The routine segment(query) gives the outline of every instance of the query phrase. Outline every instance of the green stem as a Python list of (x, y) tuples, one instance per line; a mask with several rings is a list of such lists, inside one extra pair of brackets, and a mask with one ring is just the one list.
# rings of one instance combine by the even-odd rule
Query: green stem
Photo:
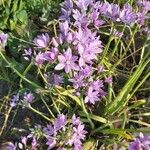
[[(25, 76), (32, 66), (32, 62), (30, 62), (30, 63), (27, 67), (23, 73), (23, 76)], [(20, 87), (22, 87), (22, 83), (23, 79), (21, 78), (19, 83)]]
[(41, 76), (43, 80), (47, 85), (48, 83), (46, 79), (41, 71), (41, 70), (38, 66), (38, 72)]
[[(119, 37), (118, 41), (116, 42), (118, 43), (116, 43), (111, 55), (111, 59), (113, 57), (116, 51), (121, 40), (121, 37)], [(122, 33), (124, 33), (126, 26), (125, 24), (122, 30)]]
[(60, 114), (59, 108), (57, 107), (56, 103), (53, 99), (51, 94), (50, 92), (50, 96), (54, 106), (57, 112)]
[(82, 98), (81, 99), (81, 105), (84, 112), (87, 118), (88, 119), (92, 129), (94, 130), (95, 128), (95, 126), (90, 117), (88, 113), (84, 104), (84, 102)]
[(41, 112), (37, 110), (30, 106), (28, 108), (35, 113), (39, 115), (43, 118), (47, 120), (48, 121), (52, 122), (53, 120), (47, 117)]
[(3, 51), (0, 51), (0, 55), (1, 55), (3, 59), (12, 70), (21, 78), (25, 81), (27, 82), (36, 88), (41, 88), (41, 86), (40, 86), (35, 83), (31, 81), (25, 77), (12, 65), (5, 57), (2, 52)]
[(137, 31), (138, 27), (137, 25), (133, 33), (130, 41), (124, 52), (124, 53), (120, 59), (118, 60), (116, 64), (114, 64), (114, 67), (113, 65), (112, 69), (113, 71), (115, 67), (116, 68), (122, 61), (124, 57), (129, 49), (131, 45), (133, 40), (134, 40), (134, 37)]
[(41, 95), (41, 99), (47, 109), (53, 118), (55, 118), (54, 114), (52, 112), (49, 108), (47, 104)]

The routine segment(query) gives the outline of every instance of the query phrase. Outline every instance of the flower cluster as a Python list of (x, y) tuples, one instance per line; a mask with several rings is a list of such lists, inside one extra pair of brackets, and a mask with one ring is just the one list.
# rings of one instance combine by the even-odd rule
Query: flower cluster
[(23, 95), (18, 93), (14, 95), (13, 96), (10, 101), (10, 105), (11, 107), (15, 107), (17, 105), (21, 105), (23, 107), (28, 107), (26, 106), (30, 105), (30, 102), (31, 104), (34, 98), (33, 94), (30, 92), (29, 93), (25, 92)]
[(5, 48), (6, 44), (7, 44), (8, 34), (1, 33), (0, 36), (0, 47)]
[(144, 149), (145, 150), (149, 150), (150, 148), (150, 135), (143, 135), (141, 132), (137, 138), (136, 137), (134, 141), (130, 143), (129, 148), (129, 150), (140, 150)]
[(67, 117), (65, 115), (61, 114), (54, 120), (53, 124), (51, 124), (47, 125), (47, 127), (43, 129), (45, 136), (47, 140), (48, 150), (53, 149), (55, 147), (60, 147), (57, 149), (64, 149), (64, 148), (69, 146), (70, 147), (74, 147), (74, 150), (82, 150), (82, 142), (85, 138), (85, 134), (87, 133), (84, 129), (85, 127), (80, 120), (79, 117), (77, 117), (74, 115), (73, 114), (72, 121), (67, 121)]

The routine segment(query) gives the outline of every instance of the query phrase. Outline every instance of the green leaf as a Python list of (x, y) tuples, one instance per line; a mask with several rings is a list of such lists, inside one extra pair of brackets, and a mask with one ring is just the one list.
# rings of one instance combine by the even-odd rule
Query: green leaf
[(13, 21), (15, 20), (10, 19), (9, 21), (10, 25), (10, 29), (13, 30), (15, 29), (16, 25), (17, 24)]
[(16, 12), (18, 8), (18, 0), (14, 0), (13, 2), (13, 6), (11, 10), (11, 12)]
[(56, 86), (56, 90), (62, 95), (67, 96), (74, 100), (79, 106), (81, 106), (81, 102), (79, 98), (78, 97), (73, 95), (74, 89), (69, 89), (67, 90), (59, 86)]
[(113, 115), (114, 113), (119, 111), (124, 108), (124, 107), (127, 103), (129, 99), (130, 96), (129, 96), (132, 89), (143, 72), (145, 68), (148, 64), (150, 62), (149, 58), (148, 60), (146, 59), (147, 60), (142, 60), (144, 61), (140, 63), (136, 70), (131, 76), (124, 86), (121, 90), (120, 92), (114, 100), (107, 108), (107, 112), (106, 110), (107, 115)]
[[(92, 114), (88, 114), (91, 119), (102, 123), (108, 123), (108, 122), (105, 118)], [(82, 112), (80, 112), (80, 115), (86, 117), (86, 114)]]
[(18, 14), (17, 12), (17, 17), (20, 22), (23, 23), (27, 23), (27, 17), (28, 19), (27, 12), (25, 10), (21, 10), (21, 12), (20, 10)]

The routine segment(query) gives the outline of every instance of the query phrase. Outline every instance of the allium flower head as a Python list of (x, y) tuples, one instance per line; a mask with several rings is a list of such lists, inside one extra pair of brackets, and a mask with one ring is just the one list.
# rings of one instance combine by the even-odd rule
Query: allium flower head
[(66, 116), (62, 114), (58, 115), (58, 116), (55, 121), (54, 124), (54, 128), (55, 132), (59, 130), (64, 127), (67, 122), (66, 122), (67, 120)]
[(70, 21), (70, 16), (72, 12), (73, 7), (73, 3), (72, 0), (65, 0), (62, 4), (61, 13), (61, 17), (60, 15), (59, 19), (65, 21), (66, 20)]
[(77, 70), (75, 71), (79, 70), (79, 68), (77, 64), (74, 62), (76, 62), (78, 57), (76, 56), (72, 56), (72, 52), (70, 48), (68, 48), (66, 52), (62, 55), (59, 55), (58, 57), (59, 63), (55, 68), (55, 70), (63, 70), (61, 69), (65, 68), (65, 72), (68, 73), (72, 71), (70, 70)]
[(74, 78), (68, 80), (73, 83), (73, 87), (76, 89), (80, 88), (85, 85), (84, 81), (84, 77), (80, 72), (79, 74), (75, 74), (74, 77)]
[(80, 11), (76, 9), (74, 10), (73, 11), (73, 17), (75, 20), (75, 26), (76, 26), (85, 30), (87, 30), (87, 25), (88, 27), (89, 23), (87, 16), (80, 12)]
[(24, 100), (30, 103), (33, 101), (34, 97), (32, 93), (25, 93), (24, 96)]
[(57, 56), (58, 52), (58, 49), (56, 48), (52, 48), (51, 50), (47, 51), (44, 53), (43, 54), (43, 58), (47, 61), (51, 62), (55, 60)]
[(137, 138), (136, 137), (134, 141), (130, 143), (129, 148), (129, 150), (149, 150), (150, 148), (150, 135), (143, 135), (143, 133), (140, 133), (138, 137)]
[(72, 117), (72, 123), (73, 125), (77, 125), (81, 124), (80, 118), (78, 117), (76, 117), (75, 113)]
[(83, 14), (87, 9), (91, 1), (92, 0), (77, 0), (76, 3), (76, 5), (79, 7), (77, 8), (81, 8), (80, 9)]
[(44, 63), (46, 61), (45, 54), (40, 52), (36, 55), (35, 60), (36, 65), (40, 65)]
[(69, 25), (68, 21), (64, 21), (66, 22), (60, 23), (59, 28), (60, 26), (60, 30), (62, 34), (62, 35), (66, 37), (69, 30)]
[(50, 150), (53, 149), (56, 144), (56, 140), (51, 137), (49, 137), (47, 142), (46, 145), (48, 145), (48, 149), (46, 150)]
[(7, 43), (8, 38), (8, 34), (0, 33), (0, 45), (2, 48), (6, 48), (5, 47)]
[(91, 14), (90, 12), (90, 17), (92, 21), (92, 22), (97, 29), (99, 29), (99, 27), (100, 27), (106, 22), (104, 21), (103, 20), (99, 18), (100, 12), (98, 10), (94, 10)]
[(43, 129), (44, 133), (48, 136), (52, 136), (54, 133), (54, 129), (52, 125), (46, 125), (48, 126)]
[[(104, 13), (106, 16), (114, 21), (116, 21), (118, 19), (120, 11), (120, 9), (119, 5), (115, 4), (111, 4), (107, 2), (104, 3), (104, 4), (106, 8), (106, 13), (104, 10)], [(104, 6), (103, 5), (103, 7), (104, 7)]]
[(46, 34), (38, 35), (34, 40), (34, 42), (36, 46), (40, 48), (44, 48), (48, 47), (50, 41), (50, 37), (49, 37), (48, 33), (44, 33)]
[(150, 1), (146, 0), (138, 0), (138, 5), (142, 7), (144, 9), (142, 10), (146, 12), (150, 11)]
[(86, 97), (85, 98), (85, 103), (89, 103), (87, 102), (94, 104), (95, 104), (96, 101), (99, 101), (99, 92), (98, 91), (94, 91), (93, 87), (89, 87), (87, 93)]
[(133, 13), (132, 8), (130, 5), (127, 4), (125, 5), (124, 6), (120, 13), (120, 17), (119, 15), (121, 21), (126, 24), (130, 24), (135, 23), (136, 19), (136, 15)]
[(136, 141), (130, 143), (129, 150), (141, 150), (143, 148), (141, 147), (142, 145), (139, 139), (134, 140)]
[(11, 100), (10, 105), (11, 107), (15, 107), (19, 101), (19, 94), (13, 95), (13, 98)]
[[(75, 113), (72, 118), (72, 122), (68, 121), (66, 115), (61, 114), (59, 115), (58, 115), (53, 124), (49, 125), (45, 128), (43, 130), (46, 135), (45, 136), (47, 139), (47, 143), (45, 144), (49, 146), (48, 147), (49, 150), (54, 148), (63, 149), (61, 150), (65, 149), (66, 146), (73, 146), (74, 150), (82, 150), (82, 142), (85, 138), (86, 133), (84, 124), (81, 122), (79, 117), (76, 117)], [(61, 142), (61, 147), (56, 147), (58, 143), (58, 141)], [(65, 139), (64, 137), (65, 135)]]

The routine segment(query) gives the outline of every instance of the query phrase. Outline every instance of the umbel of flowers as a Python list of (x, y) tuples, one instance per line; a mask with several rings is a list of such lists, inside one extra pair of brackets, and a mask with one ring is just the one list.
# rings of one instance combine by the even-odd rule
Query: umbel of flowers
[[(30, 48), (25, 49), (23, 55), (24, 59), (33, 63), (39, 70), (44, 72), (42, 77), (45, 83), (45, 89), (49, 89), (56, 85), (65, 87), (67, 79), (67, 85), (76, 91), (73, 94), (84, 100), (84, 103), (94, 104), (98, 102), (107, 94), (105, 85), (113, 83), (111, 75), (103, 76), (103, 72), (107, 71), (101, 63), (103, 56), (104, 45), (101, 40), (99, 33), (100, 30), (103, 25), (108, 25), (108, 23), (131, 26), (137, 24), (139, 28), (146, 31), (148, 35), (150, 32), (149, 28), (145, 28), (144, 24), (149, 18), (148, 13), (150, 10), (150, 1), (141, 0), (137, 1), (138, 7), (135, 11), (129, 3), (121, 7), (116, 4), (91, 0), (66, 0), (62, 3), (61, 16), (59, 17), (58, 26), (59, 29), (54, 37), (52, 37), (47, 33), (40, 34), (33, 40), (34, 46)], [(46, 139), (46, 144), (49, 150), (55, 148), (59, 150), (63, 149), (72, 148), (76, 150), (82, 150), (82, 142), (84, 141), (86, 133), (84, 124), (80, 120), (79, 118), (74, 115), (71, 120), (67, 120), (67, 115), (60, 114), (52, 123), (43, 128), (41, 126), (37, 126), (27, 137), (22, 137), (21, 143), (18, 144), (20, 149), (26, 148), (29, 140), (31, 141), (31, 149), (38, 149), (40, 136)], [(10, 102), (11, 107), (15, 107), (18, 103), (24, 107), (27, 107), (33, 110), (30, 103), (35, 99), (32, 93), (28, 92), (29, 93), (24, 93), (22, 97), (18, 94), (14, 95)], [(129, 146), (130, 150), (137, 148), (137, 150), (143, 148), (149, 149), (149, 136), (140, 135), (140, 137), (135, 139)], [(124, 33), (110, 27), (110, 34), (115, 38), (122, 38)], [(8, 35), (2, 33), (0, 36), (0, 45), (2, 49), (6, 46)]]
[(31, 129), (31, 133), (27, 136), (22, 137), (20, 143), (18, 143), (19, 148), (21, 149), (29, 147), (27, 144), (30, 139), (31, 143), (30, 149), (35, 150), (39, 148), (38, 140), (46, 138), (47, 142), (45, 144), (49, 147), (46, 149), (50, 150), (54, 148), (55, 148), (58, 150), (64, 150), (68, 148), (72, 148), (75, 150), (82, 150), (82, 143), (85, 139), (85, 138), (87, 131), (85, 131), (85, 125), (81, 122), (79, 117), (76, 117), (74, 114), (71, 120), (67, 120), (67, 116), (62, 114), (59, 114), (52, 124), (48, 124), (46, 128), (45, 126), (42, 130), (41, 126), (36, 126), (35, 129)]

